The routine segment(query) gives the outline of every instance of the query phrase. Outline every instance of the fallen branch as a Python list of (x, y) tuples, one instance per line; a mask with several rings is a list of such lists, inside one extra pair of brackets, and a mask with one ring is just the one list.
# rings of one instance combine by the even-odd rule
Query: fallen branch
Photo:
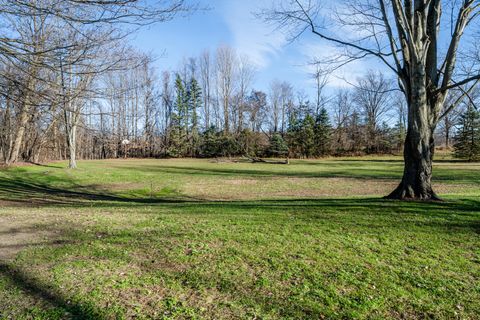
[(255, 157), (247, 157), (251, 163), (260, 163), (277, 164), (289, 164), (289, 158), (284, 159), (286, 160), (274, 161), (276, 160), (269, 161), (261, 158)]

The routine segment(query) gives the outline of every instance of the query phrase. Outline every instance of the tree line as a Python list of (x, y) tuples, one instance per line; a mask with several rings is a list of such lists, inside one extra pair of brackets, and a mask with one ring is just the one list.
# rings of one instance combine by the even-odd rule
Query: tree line
[[(311, 75), (316, 91), (314, 102), (303, 90), (297, 90), (287, 81), (273, 80), (266, 92), (254, 88), (254, 80), (258, 71), (246, 56), (240, 56), (231, 47), (221, 46), (213, 54), (205, 50), (199, 57), (184, 59), (174, 71), (157, 72), (153, 57), (129, 48), (122, 48), (120, 61), (127, 66), (106, 68), (103, 72), (74, 74), (71, 67), (60, 68), (56, 85), (43, 79), (46, 91), (35, 96), (36, 101), (27, 117), (24, 135), (18, 154), (18, 160), (32, 162), (62, 159), (99, 159), (125, 157), (215, 157), (230, 156), (307, 158), (328, 156), (401, 153), (405, 139), (407, 123), (406, 105), (390, 78), (379, 72), (370, 71), (351, 82), (349, 87), (326, 93), (327, 77), (318, 67)], [(15, 83), (9, 80), (15, 76), (14, 69), (5, 66), (12, 76), (4, 79), (4, 87), (11, 92), (1, 103), (1, 150), (5, 163), (9, 160), (18, 119), (22, 117), (22, 108), (12, 100)], [(461, 113), (457, 112), (457, 117), (446, 118), (453, 124), (439, 127), (438, 134), (448, 147), (454, 137), (454, 130)], [(23, 102), (25, 92), (17, 91), (17, 100)], [(54, 94), (59, 94), (56, 101), (49, 100)]]
[(125, 39), (143, 25), (171, 20), (176, 15), (195, 9), (182, 0), (157, 1), (141, 0), (113, 1), (101, 0), (65, 0), (5, 1), (1, 0), (0, 5), (0, 79), (1, 131), (0, 148), (3, 159), (7, 165), (23, 160), (35, 162), (43, 158), (53, 159), (64, 158), (66, 153), (70, 161), (70, 167), (75, 167), (77, 153), (85, 157), (84, 151), (77, 152), (77, 147), (83, 148), (78, 139), (83, 133), (77, 129), (86, 126), (85, 110), (106, 97), (106, 93), (99, 84), (105, 74), (112, 71), (129, 70), (137, 66), (138, 60), (126, 44)]

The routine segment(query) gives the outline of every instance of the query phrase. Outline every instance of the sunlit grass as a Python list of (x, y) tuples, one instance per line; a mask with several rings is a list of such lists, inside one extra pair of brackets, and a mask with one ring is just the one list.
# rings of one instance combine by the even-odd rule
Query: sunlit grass
[(81, 161), (79, 170), (67, 170), (64, 163), (15, 168), (0, 172), (0, 197), (6, 204), (0, 209), (1, 235), (6, 238), (25, 233), (26, 244), (19, 247), (14, 259), (0, 266), (0, 318), (60, 319), (69, 318), (85, 319), (160, 318), (185, 319), (196, 318), (328, 319), (363, 318), (449, 318), (475, 319), (480, 311), (480, 212), (480, 164), (442, 161), (435, 164), (435, 184), (447, 201), (442, 203), (389, 202), (380, 199), (397, 183), (402, 171), (401, 159), (396, 156), (293, 161), (290, 165), (253, 164), (186, 159), (174, 160), (137, 160)]

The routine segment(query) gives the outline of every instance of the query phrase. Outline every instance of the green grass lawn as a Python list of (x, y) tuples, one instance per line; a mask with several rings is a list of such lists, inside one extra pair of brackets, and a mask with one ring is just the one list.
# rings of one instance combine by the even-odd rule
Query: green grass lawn
[(295, 160), (289, 165), (256, 164), (184, 159), (172, 160), (136, 160), (80, 161), (78, 170), (68, 170), (62, 162), (41, 166), (24, 166), (0, 171), (0, 319), (357, 319), (426, 319), (480, 319), (480, 164), (438, 159), (434, 169), (436, 191), (447, 201), (439, 203), (392, 202), (380, 198), (393, 189), (402, 174), (402, 159), (395, 157), (366, 157), (362, 158), (336, 158), (321, 160)]

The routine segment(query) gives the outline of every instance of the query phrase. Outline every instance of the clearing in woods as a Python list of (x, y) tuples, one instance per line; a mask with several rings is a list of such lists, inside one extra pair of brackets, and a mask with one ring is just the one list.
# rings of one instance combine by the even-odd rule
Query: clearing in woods
[(447, 201), (439, 203), (393, 202), (379, 199), (394, 188), (401, 175), (402, 159), (395, 156), (295, 161), (288, 165), (238, 163), (188, 159), (80, 161), (78, 170), (67, 170), (63, 162), (40, 166), (26, 166), (0, 170), (0, 319), (29, 319), (216, 318), (379, 318), (477, 318), (480, 311), (480, 164), (437, 159), (434, 171), (436, 191)]

